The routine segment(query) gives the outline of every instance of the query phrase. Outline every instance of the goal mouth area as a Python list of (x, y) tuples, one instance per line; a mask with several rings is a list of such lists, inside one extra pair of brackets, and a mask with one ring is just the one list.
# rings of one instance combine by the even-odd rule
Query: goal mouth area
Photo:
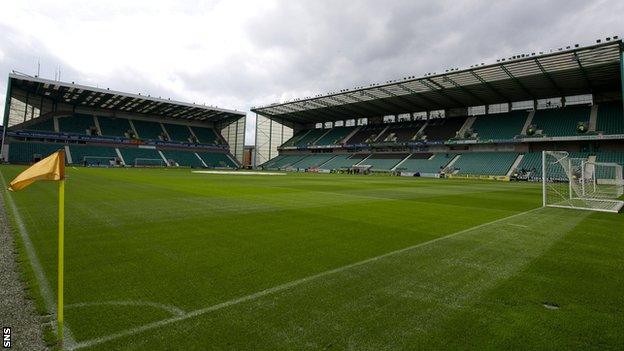
[(562, 151), (542, 151), (542, 176), (543, 206), (615, 213), (619, 213), (624, 206), (624, 202), (622, 198), (624, 194), (624, 181), (622, 177), (622, 165), (616, 163), (596, 162), (595, 156), (577, 157), (571, 157), (569, 152)]
[(593, 199), (575, 198), (571, 198), (573, 199), (566, 200), (556, 203), (550, 203), (546, 205), (546, 207), (565, 208), (572, 209), (593, 211), (615, 213), (619, 213), (624, 206), (624, 201), (607, 199)]

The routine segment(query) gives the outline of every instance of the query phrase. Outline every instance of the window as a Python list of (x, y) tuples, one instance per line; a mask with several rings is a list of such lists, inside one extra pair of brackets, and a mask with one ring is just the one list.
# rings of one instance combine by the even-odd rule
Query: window
[(502, 104), (495, 104), (489, 105), (489, 113), (493, 114), (498, 113), (505, 113), (509, 112), (509, 104), (505, 103), (500, 103)]
[(532, 100), (528, 100), (524, 101), (512, 102), (512, 110), (531, 110), (534, 108), (534, 104)]
[(591, 94), (583, 94), (585, 95), (581, 95), (569, 96), (565, 97), (566, 101), (566, 105), (588, 104), (593, 104), (593, 95)]
[(468, 107), (468, 115), (471, 116), (480, 115), (484, 115), (486, 111), (485, 109), (485, 105), (481, 105), (483, 106), (476, 106)]

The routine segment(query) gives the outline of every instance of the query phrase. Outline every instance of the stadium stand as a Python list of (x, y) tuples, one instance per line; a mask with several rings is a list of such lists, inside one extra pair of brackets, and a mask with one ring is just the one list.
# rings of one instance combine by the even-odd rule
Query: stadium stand
[(294, 143), (294, 146), (301, 147), (306, 147), (314, 144), (314, 142), (322, 136), (328, 130), (324, 129), (311, 129), (300, 138)]
[(103, 136), (107, 136), (128, 137), (128, 131), (132, 129), (127, 119), (123, 118), (114, 118), (98, 116), (97, 118), (100, 128), (101, 133)]
[(64, 148), (64, 144), (53, 144), (29, 142), (11, 142), (9, 145), (9, 162), (19, 164), (31, 164), (59, 150)]
[(604, 152), (596, 152), (596, 161), (598, 162), (602, 162), (617, 163), (621, 165), (624, 165), (624, 151), (606, 151)]
[(212, 145), (218, 145), (222, 143), (219, 137), (213, 128), (208, 128), (192, 126), (191, 128), (200, 143)]
[(492, 175), (501, 176), (506, 175), (519, 154), (512, 152), (475, 152), (471, 153), (463, 153), (456, 162), (452, 166), (453, 170), (458, 174), (469, 175)]
[(280, 169), (290, 167), (292, 166), (303, 159), (309, 155), (306, 154), (301, 154), (297, 155), (285, 155), (278, 160), (274, 162), (266, 167), (268, 169)]
[(86, 165), (109, 165), (110, 161), (118, 158), (115, 148), (109, 147), (86, 145), (74, 145), (69, 146), (71, 156), (73, 164)]
[(618, 101), (616, 102), (609, 102), (598, 105), (598, 109), (596, 131), (606, 134), (624, 134), (624, 116), (622, 103)]
[(397, 143), (410, 142), (416, 140), (416, 135), (423, 125), (423, 122), (409, 121), (411, 122), (403, 122), (391, 124), (383, 133), (377, 140), (377, 142), (384, 143)]
[(320, 169), (331, 170), (346, 168), (350, 167), (357, 163), (361, 161), (361, 158), (353, 159), (351, 154), (339, 154), (327, 162), (323, 164), (319, 167)]
[(397, 170), (403, 170), (411, 172), (415, 172), (433, 174), (439, 173), (456, 155), (455, 153), (442, 153), (438, 154), (424, 153), (414, 153), (397, 168)]
[[(521, 172), (526, 173), (530, 179), (536, 180), (541, 179), (542, 175), (542, 152), (528, 152), (530, 153), (525, 153), (523, 158), (517, 167), (517, 170)], [(589, 157), (590, 153), (586, 152), (569, 152), (569, 158), (585, 158)], [(564, 177), (565, 173), (562, 167), (559, 171), (554, 173), (556, 177)]]
[(450, 139), (456, 136), (456, 134), (466, 121), (467, 117), (465, 116), (463, 117), (443, 118), (437, 119), (433, 119), (429, 121), (423, 133), (428, 141), (445, 141)]
[(341, 144), (341, 141), (354, 129), (351, 127), (334, 127), (328, 132), (315, 142), (314, 145), (332, 145)]
[(364, 126), (350, 138), (346, 142), (346, 144), (350, 144), (352, 145), (370, 143), (374, 142), (379, 135), (387, 126), (382, 124), (372, 124)]
[(175, 124), (163, 124), (166, 131), (172, 141), (188, 142), (192, 140), (191, 137), (191, 133), (187, 126), (183, 125)]
[(76, 114), (71, 116), (65, 117), (58, 117), (58, 121), (59, 131), (61, 132), (92, 135), (97, 135), (97, 133), (90, 133), (95, 127), (93, 116), (80, 114)]
[(305, 169), (313, 167), (317, 167), (325, 163), (335, 156), (332, 154), (311, 154), (291, 166), (296, 168)]
[(161, 127), (160, 123), (140, 120), (133, 120), (132, 122), (138, 135), (139, 139), (145, 139), (162, 140), (164, 132)]
[(589, 123), (590, 115), (590, 106), (571, 106), (569, 107), (548, 109), (542, 110), (537, 110), (533, 118), (532, 125), (534, 125), (537, 130), (542, 130), (542, 134), (546, 136), (556, 137), (559, 136), (573, 136), (578, 135), (577, 126), (579, 122)]
[(204, 167), (203, 163), (197, 156), (194, 152), (183, 151), (173, 150), (162, 150), (162, 153), (165, 157), (167, 159), (168, 165), (173, 166), (177, 164), (179, 166), (196, 168), (200, 168)]
[(202, 159), (207, 166), (213, 168), (236, 168), (237, 166), (226, 154), (222, 153), (199, 152), (198, 154)]
[(372, 166), (372, 170), (385, 171), (389, 171), (393, 168), (400, 162), (409, 155), (406, 153), (381, 153), (377, 154), (372, 154), (367, 158), (361, 162), (361, 165), (368, 165)]
[(147, 148), (129, 147), (119, 148), (126, 165), (150, 165), (154, 166), (159, 165), (163, 165), (164, 161), (156, 149)]
[(54, 132), (55, 128), (54, 127), (54, 120), (52, 117), (39, 121), (36, 120), (31, 122), (32, 123), (28, 125), (23, 129), (27, 130), (38, 131), (50, 131)]
[(477, 117), (471, 128), (473, 133), (475, 133), (477, 138), (481, 140), (498, 140), (511, 139), (520, 134), (527, 117), (528, 113), (524, 111), (511, 111), (513, 112), (506, 113), (494, 114)]

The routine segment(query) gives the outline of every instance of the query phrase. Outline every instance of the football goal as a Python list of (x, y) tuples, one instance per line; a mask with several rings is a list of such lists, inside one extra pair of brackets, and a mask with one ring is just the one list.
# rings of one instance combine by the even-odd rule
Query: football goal
[(165, 161), (161, 158), (135, 158), (134, 162), (134, 166), (137, 167), (164, 167), (166, 166)]
[(622, 197), (624, 193), (624, 184), (622, 166), (616, 163), (595, 162), (587, 158), (572, 158), (566, 151), (542, 151), (542, 174), (543, 206), (570, 208), (607, 212), (619, 212), (624, 205)]

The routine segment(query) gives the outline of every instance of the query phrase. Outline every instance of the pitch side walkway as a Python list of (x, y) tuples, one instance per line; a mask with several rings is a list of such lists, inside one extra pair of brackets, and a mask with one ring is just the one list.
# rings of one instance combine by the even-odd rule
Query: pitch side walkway
[(38, 317), (32, 300), (27, 299), (16, 261), (17, 256), (14, 243), (4, 205), (4, 197), (0, 196), (1, 201), (0, 208), (0, 327), (4, 333), (6, 327), (11, 327), (11, 350), (46, 350), (43, 340), (41, 322)]

